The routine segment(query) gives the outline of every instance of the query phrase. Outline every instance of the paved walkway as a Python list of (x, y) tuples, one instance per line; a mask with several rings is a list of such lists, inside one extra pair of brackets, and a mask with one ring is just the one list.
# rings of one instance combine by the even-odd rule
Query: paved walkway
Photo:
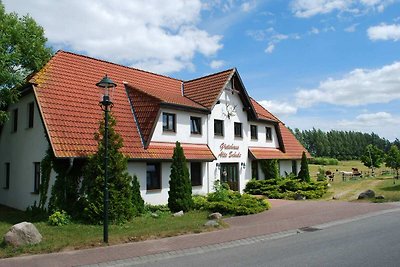
[(269, 211), (254, 215), (229, 218), (224, 220), (231, 226), (229, 228), (212, 232), (185, 235), (174, 237), (130, 243), (105, 247), (48, 254), (18, 257), (0, 260), (0, 266), (76, 266), (102, 263), (161, 253), (201, 247), (259, 236), (288, 231), (305, 227), (319, 225), (341, 220), (351, 219), (355, 217), (387, 210), (400, 208), (398, 204), (353, 203), (336, 201), (299, 201), (271, 200), (273, 208)]

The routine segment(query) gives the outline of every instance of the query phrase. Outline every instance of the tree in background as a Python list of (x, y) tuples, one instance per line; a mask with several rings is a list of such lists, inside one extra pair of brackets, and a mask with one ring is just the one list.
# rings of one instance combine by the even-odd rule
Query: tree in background
[[(116, 121), (110, 113), (109, 116), (108, 157), (109, 155), (108, 165), (109, 175), (108, 179), (109, 197), (109, 221), (115, 223), (121, 223), (132, 218), (134, 214), (132, 190), (132, 178), (127, 172), (127, 159), (119, 150), (123, 147), (123, 142), (122, 138), (115, 130)], [(83, 177), (81, 193), (81, 201), (83, 208), (82, 217), (92, 223), (100, 223), (103, 219), (104, 191), (104, 156), (105, 150), (103, 138), (105, 129), (104, 124), (104, 120), (100, 122), (99, 132), (95, 134), (95, 139), (98, 143), (98, 150), (94, 155), (90, 156), (83, 172)]]
[(388, 140), (380, 137), (374, 133), (365, 133), (350, 131), (342, 131), (332, 130), (328, 132), (324, 132), (316, 129), (300, 131), (297, 127), (293, 132), (295, 136), (310, 153), (314, 157), (328, 157), (340, 160), (360, 159), (364, 152), (366, 145), (372, 144), (376, 146), (380, 149), (386, 152), (390, 149), (391, 145), (393, 144), (400, 145), (399, 140), (395, 141), (392, 143)]
[(51, 49), (44, 46), (47, 40), (44, 36), (44, 29), (36, 23), (33, 18), (27, 15), (21, 18), (18, 17), (16, 13), (7, 14), (1, 0), (0, 2), (0, 126), (9, 118), (6, 110), (8, 105), (18, 101), (19, 93), (19, 89), (24, 83), (27, 76), (33, 72), (40, 70), (52, 55)]
[(274, 159), (270, 159), (272, 160), (264, 160), (260, 161), (261, 165), (261, 170), (263, 171), (265, 180), (270, 180), (268, 179), (276, 180), (280, 178), (279, 171), (278, 160)]
[(300, 170), (298, 174), (298, 179), (299, 179), (304, 182), (309, 182), (311, 181), (309, 171), (307, 159), (306, 154), (303, 150), (301, 161), (301, 166)]
[(374, 168), (379, 168), (383, 162), (384, 156), (384, 152), (376, 146), (371, 144), (366, 146), (364, 153), (361, 158), (361, 160), (364, 164), (366, 167), (371, 168), (372, 172), (372, 175), (374, 175)]
[(396, 170), (396, 178), (400, 177), (399, 176), (400, 162), (400, 152), (399, 148), (395, 145), (393, 145), (387, 154), (385, 158), (385, 164), (386, 166), (395, 170)]
[(170, 179), (169, 184), (170, 186), (168, 202), (168, 207), (172, 212), (185, 211), (185, 212), (189, 210), (193, 207), (192, 193), (192, 189), (191, 182), (189, 177), (189, 173), (186, 160), (183, 149), (177, 140), (172, 159)]

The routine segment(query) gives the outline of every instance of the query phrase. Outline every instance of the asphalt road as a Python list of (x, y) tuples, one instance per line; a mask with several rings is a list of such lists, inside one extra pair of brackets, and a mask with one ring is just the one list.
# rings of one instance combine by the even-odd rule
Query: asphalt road
[(230, 266), (297, 266), (382, 266), (400, 266), (400, 212), (393, 212), (325, 228), (315, 229), (308, 229), (316, 231), (302, 231), (292, 233), (277, 239), (252, 242), (228, 248), (220, 248), (202, 253), (176, 255), (167, 257), (158, 257), (140, 262), (133, 260), (129, 263), (125, 262), (123, 266), (161, 266), (165, 267), (194, 266)]

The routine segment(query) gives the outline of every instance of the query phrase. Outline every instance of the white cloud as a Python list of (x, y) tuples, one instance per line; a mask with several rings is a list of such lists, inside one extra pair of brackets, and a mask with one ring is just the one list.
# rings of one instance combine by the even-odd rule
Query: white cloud
[(382, 24), (368, 28), (367, 32), (369, 39), (374, 40), (390, 40), (399, 41), (400, 39), (400, 24), (395, 24), (389, 25), (382, 23)]
[(386, 103), (396, 99), (400, 99), (400, 62), (396, 62), (392, 64), (384, 66), (379, 69), (355, 69), (340, 79), (334, 79), (330, 78), (321, 82), (317, 88), (311, 89), (305, 89), (299, 90), (296, 94), (296, 102), (299, 107), (307, 107), (319, 103), (328, 103), (336, 105), (351, 106), (367, 105), (373, 103)]
[(317, 15), (323, 14), (327, 14), (335, 11), (342, 12), (356, 13), (358, 14), (363, 13), (367, 13), (371, 10), (376, 10), (381, 13), (386, 7), (394, 2), (393, 0), (293, 0), (291, 3), (291, 7), (292, 11), (296, 17), (303, 18), (308, 18)]
[(14, 11), (22, 15), (29, 13), (45, 30), (45, 34), (49, 41), (55, 48), (68, 47), (75, 51), (82, 52), (94, 57), (121, 63), (127, 65), (143, 67), (149, 70), (164, 73), (179, 71), (185, 68), (193, 68), (192, 61), (197, 53), (206, 57), (215, 55), (222, 47), (221, 36), (212, 35), (198, 27), (201, 17), (202, 3), (198, 0), (185, 1), (177, 0), (164, 1), (160, 0), (150, 0), (132, 1), (114, 0), (102, 1), (88, 0), (84, 1), (78, 0), (41, 1), (3, 0), (7, 12)]
[(361, 114), (356, 117), (357, 120), (363, 123), (375, 123), (376, 121), (380, 121), (384, 120), (384, 121), (388, 122), (392, 121), (392, 116), (390, 113), (384, 112), (379, 112), (375, 113), (367, 113)]
[(271, 43), (270, 43), (265, 50), (266, 53), (272, 53), (274, 51), (275, 47), (275, 45)]
[(219, 69), (225, 65), (225, 62), (222, 60), (212, 60), (210, 64), (210, 67), (213, 69)]
[(385, 112), (379, 112), (375, 113), (364, 113), (357, 116), (351, 120), (347, 119), (338, 121), (335, 124), (337, 129), (358, 131), (365, 132), (373, 132), (390, 140), (393, 140), (398, 137), (398, 127), (400, 123), (400, 118), (396, 117), (389, 113)]
[(297, 112), (297, 108), (293, 105), (290, 104), (286, 102), (275, 101), (267, 100), (263, 100), (259, 101), (256, 101), (264, 107), (269, 111), (275, 115), (279, 117), (280, 116), (282, 116), (294, 114)]
[[(398, 130), (400, 123), (400, 118), (396, 117), (389, 113), (383, 112), (378, 112), (375, 114), (361, 114), (352, 118), (344, 119), (338, 119), (330, 118), (328, 119), (322, 115), (315, 114), (314, 116), (304, 116), (297, 114), (293, 116), (289, 116), (284, 119), (284, 123), (293, 129), (298, 128), (304, 130), (308, 130), (314, 127), (326, 131), (334, 130), (353, 131), (357, 131), (367, 133), (373, 132), (392, 141), (396, 138), (398, 138)], [(371, 119), (366, 119), (366, 117)]]
[[(289, 35), (278, 33), (276, 33), (270, 37), (269, 38), (268, 47), (264, 50), (266, 54), (267, 53), (271, 54), (274, 51), (277, 44), (284, 40), (291, 39), (298, 39), (298, 35), (296, 34)], [(274, 32), (274, 30), (270, 31), (271, 28), (266, 31)]]
[(353, 24), (348, 27), (344, 29), (344, 31), (349, 32), (355, 32), (358, 25), (357, 23), (355, 24)]
[(241, 5), (241, 7), (242, 11), (247, 12), (248, 12), (254, 9), (256, 5), (255, 2), (243, 2)]
[(312, 29), (308, 32), (311, 34), (316, 34), (316, 35), (320, 33), (319, 29), (318, 28), (312, 27)]

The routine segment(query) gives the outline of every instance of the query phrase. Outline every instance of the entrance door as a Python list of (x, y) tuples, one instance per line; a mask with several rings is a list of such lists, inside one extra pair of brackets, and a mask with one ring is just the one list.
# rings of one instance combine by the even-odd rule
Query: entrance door
[(221, 163), (220, 179), (222, 183), (227, 183), (229, 186), (231, 190), (238, 191), (239, 189), (239, 181), (238, 183), (239, 178), (238, 167), (238, 163)]

